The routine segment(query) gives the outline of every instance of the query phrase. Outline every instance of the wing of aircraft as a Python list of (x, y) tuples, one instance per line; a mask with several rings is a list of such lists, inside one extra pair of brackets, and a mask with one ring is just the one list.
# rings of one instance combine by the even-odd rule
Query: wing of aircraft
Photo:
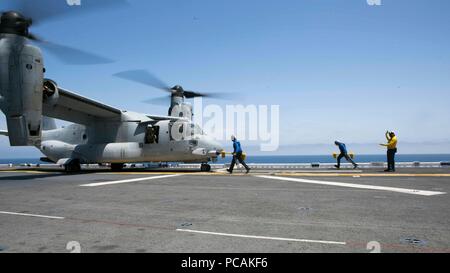
[(0, 136), (8, 136), (8, 131), (0, 130)]
[[(93, 122), (110, 121), (120, 121), (121, 117), (122, 111), (116, 108), (99, 102), (82, 96), (62, 88), (58, 87), (58, 96), (55, 100), (50, 100), (43, 104), (43, 115), (52, 118), (59, 119), (83, 125), (88, 125)], [(151, 122), (167, 120), (175, 122), (178, 121), (190, 121), (185, 118), (168, 116), (150, 115), (145, 115), (152, 120), (147, 122)]]
[(121, 110), (82, 96), (62, 88), (58, 88), (58, 98), (43, 104), (43, 115), (53, 118), (80, 124), (86, 125), (103, 120), (114, 121), (120, 121), (121, 115)]

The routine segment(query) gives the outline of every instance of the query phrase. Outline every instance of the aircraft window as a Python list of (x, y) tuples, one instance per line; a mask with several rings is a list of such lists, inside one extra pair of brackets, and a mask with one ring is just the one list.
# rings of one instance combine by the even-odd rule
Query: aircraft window
[(145, 140), (145, 144), (154, 144), (159, 142), (159, 126), (150, 126), (146, 128)]
[(198, 141), (196, 140), (190, 140), (189, 143), (192, 147), (198, 146)]

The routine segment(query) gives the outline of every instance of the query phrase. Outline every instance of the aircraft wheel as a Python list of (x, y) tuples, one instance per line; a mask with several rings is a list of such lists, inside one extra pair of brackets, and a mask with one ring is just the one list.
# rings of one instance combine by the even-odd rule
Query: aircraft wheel
[(111, 166), (111, 170), (114, 171), (122, 171), (124, 167), (124, 164), (122, 163), (112, 163)]
[(202, 164), (201, 167), (201, 171), (204, 172), (210, 172), (211, 170), (211, 166), (208, 164)]
[(65, 170), (65, 172), (69, 173), (80, 172), (81, 170), (81, 164), (76, 160), (75, 160), (71, 162), (71, 163), (64, 166)]

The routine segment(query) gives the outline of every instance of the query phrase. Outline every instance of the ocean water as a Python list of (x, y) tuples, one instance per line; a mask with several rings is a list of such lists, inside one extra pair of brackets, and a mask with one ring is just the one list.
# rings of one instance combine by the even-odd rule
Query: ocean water
[[(301, 155), (297, 156), (249, 156), (246, 161), (249, 163), (333, 163), (337, 161), (331, 155), (327, 156), (313, 155), (314, 156)], [(396, 156), (397, 162), (450, 162), (450, 154), (436, 154), (406, 155), (400, 154)], [(355, 158), (355, 161), (360, 163), (381, 162), (386, 161), (386, 155), (360, 155)], [(12, 159), (0, 159), (0, 164), (22, 164), (26, 163), (33, 164), (42, 164), (39, 159), (28, 158)], [(232, 160), (228, 156), (227, 158), (218, 160), (218, 163), (228, 163)], [(345, 162), (344, 158), (343, 162)]]
[[(297, 156), (249, 156), (246, 161), (249, 163), (334, 163), (337, 161), (330, 154), (329, 156), (323, 155), (315, 155), (311, 156), (303, 155)], [(403, 155), (401, 154), (396, 156), (396, 162), (415, 162), (417, 161), (422, 162), (450, 162), (450, 154), (434, 155), (429, 154), (417, 155)], [(386, 155), (359, 155), (354, 158), (355, 162), (363, 163), (378, 162), (384, 162), (387, 160)], [(224, 163), (230, 161), (231, 157), (226, 159), (220, 159), (218, 163)], [(344, 164), (346, 162), (344, 158), (343, 160)]]

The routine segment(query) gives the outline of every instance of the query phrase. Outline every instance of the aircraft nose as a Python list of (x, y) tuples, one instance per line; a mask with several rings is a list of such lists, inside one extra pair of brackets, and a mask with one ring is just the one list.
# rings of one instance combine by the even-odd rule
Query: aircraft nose
[(208, 151), (209, 152), (214, 152), (221, 153), (223, 151), (223, 147), (222, 146), (219, 142), (216, 141), (211, 139), (206, 139), (204, 143), (205, 147)]
[(221, 152), (223, 149), (222, 145), (218, 142), (214, 140), (210, 141), (210, 146), (211, 146), (213, 150), (215, 150), (219, 152)]

